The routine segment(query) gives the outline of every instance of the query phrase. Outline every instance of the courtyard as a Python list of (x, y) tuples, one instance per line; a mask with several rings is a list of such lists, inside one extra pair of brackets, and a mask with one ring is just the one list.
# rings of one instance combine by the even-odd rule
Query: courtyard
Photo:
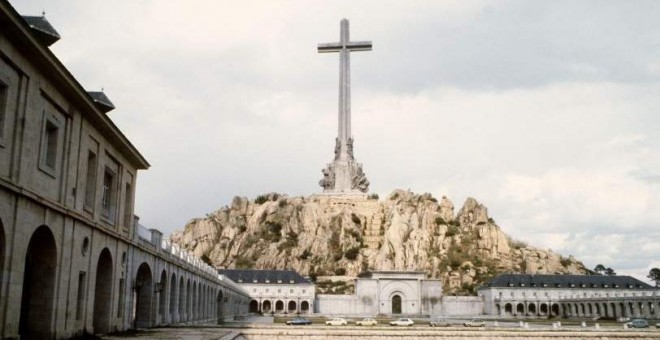
[(192, 339), (201, 340), (214, 339), (231, 340), (254, 339), (402, 339), (447, 339), (458, 338), (481, 339), (630, 339), (657, 339), (660, 335), (660, 330), (653, 327), (644, 330), (634, 329), (624, 329), (622, 323), (611, 321), (584, 321), (578, 320), (562, 321), (560, 326), (553, 320), (486, 320), (486, 327), (472, 328), (463, 327), (462, 323), (470, 319), (451, 319), (452, 327), (429, 327), (429, 319), (414, 319), (415, 325), (411, 327), (392, 327), (387, 324), (387, 319), (379, 319), (378, 326), (366, 327), (353, 325), (353, 320), (346, 326), (325, 326), (321, 318), (313, 318), (313, 324), (305, 326), (286, 326), (284, 318), (259, 317), (243, 322), (232, 322), (221, 326), (206, 324), (139, 330), (134, 333), (104, 336), (103, 339)]

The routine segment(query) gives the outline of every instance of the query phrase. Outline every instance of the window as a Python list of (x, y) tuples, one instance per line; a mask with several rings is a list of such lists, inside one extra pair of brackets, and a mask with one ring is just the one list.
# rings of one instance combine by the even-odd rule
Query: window
[(294, 290), (292, 289), (290, 289), (290, 293), (293, 294), (294, 292)]
[(81, 320), (82, 318), (85, 299), (86, 294), (85, 290), (86, 276), (86, 272), (83, 271), (79, 272), (78, 289), (77, 295), (76, 316), (76, 320)]
[(41, 149), (40, 162), (39, 164), (41, 169), (52, 176), (56, 175), (59, 145), (60, 123), (56, 120), (54, 116), (44, 113), (44, 122), (42, 134)]
[(102, 208), (102, 216), (109, 220), (110, 222), (114, 222), (116, 211), (116, 173), (108, 167), (106, 167), (104, 172), (103, 183)]
[(304, 290), (303, 288), (302, 293), (305, 294), (306, 292), (305, 288)]
[(118, 308), (118, 312), (117, 317), (120, 318), (123, 316), (123, 305), (124, 295), (125, 285), (125, 281), (122, 277), (119, 282), (119, 291)]
[(87, 160), (87, 168), (85, 190), (84, 204), (84, 208), (93, 211), (95, 202), (96, 186), (96, 178), (97, 168), (98, 162), (96, 153), (90, 150), (89, 149)]

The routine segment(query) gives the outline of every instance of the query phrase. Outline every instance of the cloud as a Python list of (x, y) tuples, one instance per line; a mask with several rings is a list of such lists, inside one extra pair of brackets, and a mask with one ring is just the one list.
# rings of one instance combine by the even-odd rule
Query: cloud
[[(583, 1), (525, 2), (475, 1), (339, 1), (324, 3), (301, 1), (107, 1), (93, 0), (72, 4), (61, 0), (11, 1), (21, 13), (35, 15), (46, 9), (48, 19), (64, 37), (51, 48), (84, 86), (91, 90), (103, 88), (118, 108), (109, 114), (152, 164), (151, 170), (139, 174), (135, 208), (145, 224), (168, 233), (183, 226), (188, 219), (201, 216), (229, 203), (233, 195), (254, 197), (269, 190), (305, 196), (319, 191), (320, 169), (331, 160), (336, 129), (338, 56), (316, 54), (316, 43), (337, 41), (340, 17), (350, 18), (352, 40), (373, 40), (374, 50), (352, 55), (352, 103), (355, 152), (375, 190), (383, 196), (396, 188), (449, 196), (458, 207), (470, 195), (484, 203), (505, 232), (538, 246), (577, 256), (591, 266), (599, 263), (642, 276), (657, 253), (660, 169), (660, 95), (657, 17), (660, 2)], [(644, 249), (647, 256), (627, 249)]]

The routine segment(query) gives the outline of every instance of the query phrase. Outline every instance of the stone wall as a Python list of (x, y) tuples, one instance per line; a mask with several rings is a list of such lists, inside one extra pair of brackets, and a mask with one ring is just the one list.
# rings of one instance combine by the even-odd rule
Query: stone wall
[(444, 296), (442, 299), (442, 315), (458, 315), (475, 316), (484, 314), (484, 303), (482, 297), (476, 296)]

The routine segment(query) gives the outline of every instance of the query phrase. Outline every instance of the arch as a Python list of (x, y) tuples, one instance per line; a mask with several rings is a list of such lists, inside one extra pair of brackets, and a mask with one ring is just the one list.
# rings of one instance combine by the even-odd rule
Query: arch
[(110, 331), (111, 314), (112, 304), (111, 305), (112, 297), (113, 267), (112, 256), (108, 248), (104, 248), (101, 252), (98, 259), (96, 269), (96, 276), (94, 298), (93, 328), (95, 334), (104, 334)]
[(198, 299), (199, 289), (198, 285), (196, 281), (193, 282), (192, 295), (192, 299), (191, 312), (192, 320), (197, 320), (198, 318), (198, 309), (197, 311), (198, 303)]
[(175, 273), (172, 273), (170, 281), (170, 293), (169, 302), (170, 300), (169, 307), (169, 317), (170, 323), (174, 323), (176, 322), (175, 318), (176, 304), (177, 303), (176, 294), (177, 289), (176, 288), (176, 277)]
[(19, 327), (20, 338), (52, 338), (51, 326), (57, 263), (57, 249), (55, 239), (50, 229), (43, 224), (35, 230), (31, 237), (27, 248), (23, 278)]
[(268, 313), (272, 311), (272, 305), (271, 301), (267, 300), (266, 300), (262, 302), (262, 312), (264, 313)]
[(157, 284), (158, 300), (158, 314), (160, 318), (159, 320), (159, 324), (165, 323), (167, 308), (166, 299), (168, 290), (167, 279), (167, 273), (164, 268), (161, 273), (160, 280)]
[(545, 303), (541, 303), (539, 307), (539, 313), (544, 316), (549, 314), (548, 305)]
[(188, 321), (192, 320), (191, 306), (192, 304), (192, 289), (191, 282), (190, 278), (187, 279), (186, 296), (186, 320)]
[(295, 313), (297, 310), (297, 305), (296, 301), (289, 301), (288, 306), (288, 313)]
[(527, 315), (536, 315), (536, 305), (533, 303), (529, 303), (528, 306), (528, 310)]
[(4, 283), (4, 271), (5, 251), (5, 241), (4, 228), (1, 218), (0, 220), (0, 290), (4, 286), (3, 281)]
[(223, 318), (223, 300), (224, 298), (222, 290), (218, 290), (218, 291), (216, 299), (217, 304), (216, 309), (217, 324), (222, 324), (224, 319)]
[(400, 295), (396, 294), (397, 295), (392, 296), (391, 303), (392, 304), (391, 311), (392, 314), (401, 314), (402, 312), (402, 299)]
[(588, 310), (588, 314), (589, 316), (593, 315), (593, 305), (590, 303), (587, 304)]
[(516, 309), (516, 315), (524, 315), (525, 309), (523, 304), (522, 303), (518, 303)]
[(258, 313), (259, 311), (259, 304), (257, 300), (251, 300), (249, 304), (249, 312), (252, 313)]
[(284, 305), (283, 301), (279, 300), (277, 300), (275, 304), (275, 311), (276, 313), (280, 313), (284, 311)]
[(151, 308), (154, 290), (153, 287), (153, 279), (151, 270), (149, 266), (145, 261), (139, 267), (137, 272), (135, 281), (136, 301), (136, 310), (134, 318), (134, 323), (136, 328), (146, 328), (152, 326), (152, 313)]
[(300, 305), (301, 313), (308, 314), (310, 311), (310, 305), (308, 301), (302, 301)]
[(177, 321), (180, 322), (185, 321), (185, 308), (186, 304), (185, 289), (185, 282), (183, 276), (181, 276), (179, 280), (178, 312), (178, 316)]
[(551, 308), (551, 312), (550, 310), (552, 316), (559, 316), (560, 314), (560, 308), (559, 304), (555, 304), (557, 303), (553, 304), (552, 304)]
[(513, 307), (511, 303), (506, 303), (504, 307), (504, 311), (505, 315), (513, 315)]

